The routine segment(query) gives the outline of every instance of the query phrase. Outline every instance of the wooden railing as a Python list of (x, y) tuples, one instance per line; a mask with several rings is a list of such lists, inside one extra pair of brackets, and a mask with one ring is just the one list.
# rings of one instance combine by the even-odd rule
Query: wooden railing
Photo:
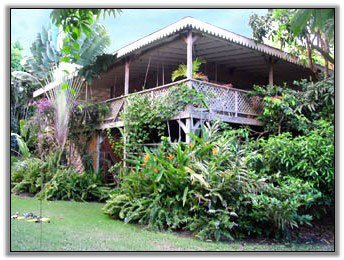
[(248, 91), (243, 90), (234, 88), (226, 87), (217, 84), (196, 80), (192, 80), (192, 87), (203, 93), (205, 96), (209, 109), (216, 113), (216, 112), (229, 113), (237, 117), (241, 115), (257, 116), (262, 110), (263, 104), (259, 97), (250, 97), (247, 95)]
[[(160, 98), (168, 94), (171, 87), (176, 86), (182, 83), (187, 83), (191, 87), (196, 89), (204, 94), (208, 106), (209, 112), (226, 114), (235, 117), (255, 117), (262, 111), (263, 104), (260, 98), (256, 97), (250, 97), (247, 95), (247, 91), (239, 89), (231, 88), (207, 82), (192, 79), (192, 80), (185, 79), (180, 81), (175, 82), (154, 88), (141, 91), (134, 94), (148, 95), (153, 102), (155, 98)], [(119, 121), (119, 115), (125, 104), (127, 95), (103, 101), (109, 105), (110, 111), (104, 122), (114, 122)]]

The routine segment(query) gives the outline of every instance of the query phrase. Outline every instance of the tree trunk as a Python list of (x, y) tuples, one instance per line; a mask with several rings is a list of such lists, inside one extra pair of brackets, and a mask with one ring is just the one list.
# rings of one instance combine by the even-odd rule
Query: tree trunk
[(317, 71), (314, 66), (312, 58), (312, 48), (311, 50), (312, 43), (311, 43), (309, 38), (307, 35), (306, 41), (306, 45), (307, 53), (308, 63), (309, 67), (314, 74), (317, 79), (321, 79), (320, 78), (318, 74)]

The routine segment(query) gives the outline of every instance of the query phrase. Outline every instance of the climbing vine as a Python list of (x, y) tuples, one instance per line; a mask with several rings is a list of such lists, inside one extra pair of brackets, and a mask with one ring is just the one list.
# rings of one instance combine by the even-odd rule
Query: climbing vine
[(121, 160), (122, 160), (123, 154), (123, 148), (124, 144), (123, 141), (123, 137), (120, 137), (119, 139), (112, 135), (111, 130), (110, 128), (107, 128), (106, 131), (107, 138), (112, 150), (116, 157), (117, 157)]
[(75, 104), (73, 110), (71, 114), (70, 127), (72, 135), (73, 134), (77, 133), (77, 135), (81, 132), (90, 132), (95, 130), (100, 124), (104, 118), (106, 114), (110, 111), (108, 105), (104, 103), (96, 103), (98, 104), (91, 103), (87, 103), (83, 103)]
[(73, 109), (70, 121), (70, 126), (69, 143), (76, 148), (82, 159), (82, 163), (86, 169), (92, 169), (92, 156), (88, 150), (88, 142), (101, 123), (108, 112), (110, 111), (108, 105), (105, 103), (96, 103), (98, 104), (82, 102), (84, 103), (75, 104)]
[[(206, 106), (205, 98), (203, 94), (194, 89), (190, 88), (185, 84), (181, 84), (170, 89), (168, 95), (151, 100), (149, 96), (138, 94), (133, 94), (129, 96), (124, 110), (121, 114), (121, 117), (124, 123), (124, 134), (126, 137), (126, 142), (128, 146), (128, 150), (139, 150), (139, 145), (148, 142), (146, 141), (153, 140), (159, 142), (162, 135), (163, 136), (166, 129), (166, 121), (177, 114), (185, 108), (185, 106), (189, 104), (198, 107), (202, 107)], [(159, 137), (159, 141), (155, 139)]]

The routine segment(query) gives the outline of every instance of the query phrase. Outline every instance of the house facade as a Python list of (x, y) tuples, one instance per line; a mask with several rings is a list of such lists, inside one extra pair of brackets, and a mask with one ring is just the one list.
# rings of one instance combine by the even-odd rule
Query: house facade
[[(208, 109), (199, 109), (188, 105), (182, 112), (170, 119), (172, 130), (179, 140), (189, 142), (191, 138), (186, 134), (194, 132), (201, 127), (202, 123), (216, 118), (231, 124), (259, 126), (258, 115), (262, 109), (262, 101), (256, 97), (248, 97), (245, 93), (255, 85), (282, 85), (283, 83), (292, 84), (294, 80), (314, 77), (313, 72), (301, 63), (299, 59), (271, 46), (257, 43), (253, 40), (190, 17), (187, 17), (175, 23), (150, 34), (118, 50), (114, 54), (115, 60), (108, 70), (95, 79), (82, 93), (82, 99), (108, 103), (111, 111), (99, 127), (99, 132), (95, 134), (91, 149), (94, 153), (95, 169), (106, 168), (116, 160), (109, 147), (102, 129), (124, 127), (119, 115), (126, 103), (126, 97), (133, 93), (147, 95), (153, 100), (168, 94), (171, 88), (183, 83), (203, 93), (208, 100)], [(201, 81), (193, 78), (192, 63), (197, 58), (202, 59), (204, 63), (201, 68), (202, 73), (207, 76), (208, 81)], [(173, 82), (171, 78), (173, 71), (177, 69), (180, 64), (185, 64), (187, 69), (186, 78)]]

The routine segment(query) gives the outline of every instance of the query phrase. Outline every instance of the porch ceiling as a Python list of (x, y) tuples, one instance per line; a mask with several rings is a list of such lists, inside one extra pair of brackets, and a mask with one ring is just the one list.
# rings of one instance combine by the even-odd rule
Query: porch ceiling
[[(218, 67), (231, 72), (235, 71), (250, 75), (263, 81), (267, 79), (269, 71), (268, 61), (270, 56), (254, 49), (249, 48), (197, 31), (193, 33), (198, 37), (193, 46), (193, 58), (199, 57), (205, 61), (206, 65), (210, 63), (214, 64)], [(159, 71), (161, 80), (161, 71), (164, 70), (165, 76), (165, 83), (170, 83), (171, 72), (177, 68), (179, 64), (186, 64), (186, 44), (184, 41), (186, 31), (182, 31), (176, 36), (165, 38), (160, 42), (156, 42), (153, 47), (132, 53), (130, 67), (130, 80), (136, 79), (140, 82), (143, 83), (145, 77), (148, 69), (148, 76)], [(290, 62), (286, 60), (275, 58), (274, 73), (274, 78), (277, 83), (285, 82), (291, 82), (296, 79), (307, 78), (312, 75), (310, 70), (298, 64)], [(93, 84), (93, 88), (102, 95), (109, 95), (111, 86), (124, 86), (124, 60), (119, 60), (109, 71), (101, 74), (99, 78), (94, 80)]]

